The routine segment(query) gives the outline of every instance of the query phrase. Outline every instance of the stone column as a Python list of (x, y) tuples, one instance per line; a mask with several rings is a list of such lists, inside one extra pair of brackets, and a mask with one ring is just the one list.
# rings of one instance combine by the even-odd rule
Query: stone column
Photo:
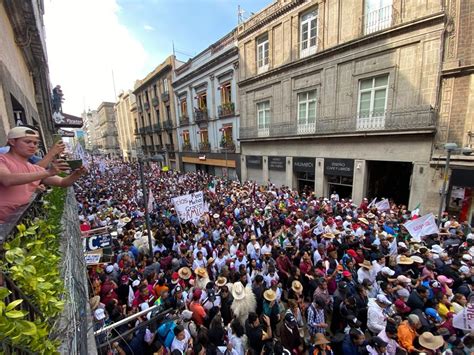
[(248, 176), (248, 174), (246, 164), (246, 157), (245, 155), (241, 155), (241, 176), (242, 182), (245, 182), (247, 180)]
[(290, 188), (294, 188), (293, 177), (293, 164), (292, 157), (287, 157), (286, 160), (286, 185), (290, 187)]
[(325, 186), (324, 165), (324, 158), (316, 158), (315, 163), (315, 191), (314, 191), (317, 197), (320, 197), (325, 195)]
[[(423, 207), (426, 210), (427, 205), (426, 200), (428, 193), (428, 186), (433, 184), (430, 179), (429, 168), (429, 162), (413, 162), (413, 168), (412, 175), (410, 181), (410, 191), (408, 209), (410, 210), (414, 209), (417, 205), (421, 203), (420, 210), (421, 213), (424, 213)], [(437, 214), (437, 211), (434, 213)]]
[(262, 174), (263, 184), (266, 185), (267, 185), (269, 177), (268, 164), (268, 156), (262, 156)]
[(366, 160), (355, 160), (354, 163), (353, 181), (352, 194), (352, 198), (354, 203), (358, 205), (361, 203), (363, 198), (366, 197), (367, 189), (367, 165)]

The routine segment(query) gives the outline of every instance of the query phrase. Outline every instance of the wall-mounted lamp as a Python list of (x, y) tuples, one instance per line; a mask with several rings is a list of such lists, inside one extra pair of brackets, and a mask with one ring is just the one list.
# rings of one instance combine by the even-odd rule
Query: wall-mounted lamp
[(362, 169), (361, 168), (361, 164), (359, 163), (357, 163), (356, 168), (358, 170)]

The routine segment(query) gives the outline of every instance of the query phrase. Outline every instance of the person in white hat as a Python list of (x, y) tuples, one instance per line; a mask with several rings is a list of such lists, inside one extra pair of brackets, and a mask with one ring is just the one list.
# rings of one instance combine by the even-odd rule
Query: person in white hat
[(38, 132), (28, 127), (15, 127), (9, 131), (7, 137), (10, 148), (9, 152), (5, 154), (0, 154), (0, 197), (0, 223), (5, 223), (8, 217), (12, 215), (17, 208), (28, 203), (34, 193), (43, 183), (48, 185), (64, 187), (70, 186), (87, 172), (84, 167), (77, 169), (64, 179), (56, 175), (62, 171), (62, 165), (53, 163), (47, 170), (40, 166), (31, 164), (28, 160), (37, 151), (40, 140)]

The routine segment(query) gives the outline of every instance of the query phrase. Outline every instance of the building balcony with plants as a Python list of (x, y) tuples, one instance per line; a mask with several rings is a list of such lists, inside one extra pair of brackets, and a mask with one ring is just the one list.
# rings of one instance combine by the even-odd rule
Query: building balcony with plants
[(199, 151), (202, 152), (210, 152), (211, 150), (211, 146), (209, 142), (207, 141), (203, 141), (205, 142), (200, 142), (199, 145)]
[(194, 118), (196, 123), (208, 122), (208, 112), (207, 108), (203, 107), (201, 108), (195, 108), (194, 111)]
[(1, 343), (0, 352), (7, 354), (48, 354), (67, 353), (90, 354), (95, 353), (95, 348), (88, 348), (88, 333), (91, 328), (88, 306), (88, 292), (85, 262), (77, 212), (77, 202), (72, 189), (53, 188), (44, 193), (34, 195), (29, 204), (20, 207), (5, 223), (0, 225), (0, 338)]
[(235, 106), (233, 102), (230, 102), (226, 103), (221, 104), (223, 105), (218, 106), (218, 114), (219, 118), (229, 117), (230, 116), (234, 116), (235, 114)]
[(190, 141), (184, 141), (182, 144), (182, 151), (192, 151), (192, 145)]

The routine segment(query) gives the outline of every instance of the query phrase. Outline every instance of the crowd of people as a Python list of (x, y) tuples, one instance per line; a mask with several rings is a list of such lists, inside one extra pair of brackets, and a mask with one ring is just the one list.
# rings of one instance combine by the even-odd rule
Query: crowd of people
[[(150, 214), (152, 249), (150, 254), (144, 209), (144, 194), (141, 190), (137, 167), (133, 164), (109, 160), (93, 165), (88, 175), (82, 178), (76, 191), (80, 212), (81, 228), (84, 233), (99, 228), (108, 228), (114, 240), (110, 262), (89, 268), (91, 291), (91, 306), (97, 330), (154, 306), (163, 316), (154, 328), (146, 322), (157, 313), (150, 312), (97, 337), (104, 353), (108, 349), (119, 354), (296, 354), (470, 354), (474, 349), (474, 336), (453, 326), (453, 317), (468, 306), (472, 291), (472, 259), (474, 255), (474, 236), (470, 227), (445, 214), (439, 234), (424, 236), (421, 242), (415, 242), (402, 224), (415, 217), (406, 207), (391, 203), (390, 210), (380, 212), (365, 199), (359, 206), (334, 194), (329, 199), (317, 197), (309, 191), (300, 193), (287, 187), (260, 186), (252, 182), (239, 182), (210, 176), (202, 172), (182, 173), (174, 171), (164, 172), (153, 166), (147, 167), (145, 173), (148, 188), (154, 198)], [(203, 190), (209, 211), (197, 221), (182, 224), (170, 198)]]

